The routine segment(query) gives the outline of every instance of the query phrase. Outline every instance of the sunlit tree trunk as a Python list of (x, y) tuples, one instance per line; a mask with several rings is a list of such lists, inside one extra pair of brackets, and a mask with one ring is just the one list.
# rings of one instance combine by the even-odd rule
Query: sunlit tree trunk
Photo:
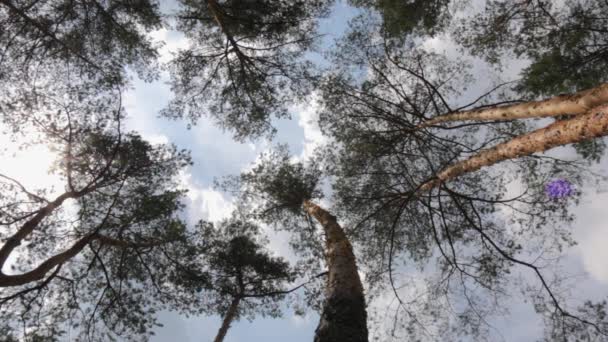
[(326, 261), (328, 269), (328, 277), (325, 295), (325, 301), (320, 321), (315, 333), (314, 342), (335, 342), (339, 341), (360, 342), (368, 342), (368, 336), (366, 307), (362, 284), (358, 274), (356, 262), (350, 242), (334, 216), (311, 201), (304, 201), (304, 209), (321, 224), (325, 232), (326, 238)]
[(540, 101), (534, 101), (513, 105), (503, 106), (451, 113), (436, 117), (420, 125), (419, 128), (426, 127), (440, 123), (458, 121), (496, 121), (543, 117), (549, 117), (572, 114), (582, 114), (597, 106), (608, 102), (608, 84), (605, 83), (597, 87), (572, 94), (561, 95), (548, 99)]
[(571, 119), (558, 121), (546, 127), (515, 138), (511, 140), (481, 152), (465, 160), (456, 163), (441, 171), (433, 180), (426, 183), (419, 188), (420, 191), (426, 191), (443, 182), (448, 181), (462, 175), (499, 162), (544, 151), (555, 147), (587, 140), (608, 135), (608, 103), (592, 109), (584, 114)]
[(223, 320), (222, 324), (214, 341), (215, 342), (221, 342), (223, 341), (232, 322), (236, 316), (238, 308), (240, 301), (240, 297), (235, 297), (232, 302)]

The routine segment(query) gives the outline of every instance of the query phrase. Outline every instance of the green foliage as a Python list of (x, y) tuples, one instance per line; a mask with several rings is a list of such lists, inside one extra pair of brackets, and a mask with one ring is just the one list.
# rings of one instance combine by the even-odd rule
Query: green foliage
[[(547, 200), (542, 189), (547, 180), (559, 176), (579, 185), (584, 175), (578, 164), (536, 156), (521, 158), (505, 167), (481, 169), (421, 195), (415, 190), (447, 165), (526, 131), (526, 124), (514, 122), (416, 130), (422, 121), (457, 109), (463, 90), (471, 83), (466, 64), (420, 48), (416, 45), (453, 27), (450, 0), (352, 0), (348, 3), (367, 11), (352, 22), (348, 34), (329, 51), (333, 71), (320, 83), (308, 54), (315, 49), (317, 20), (327, 14), (333, 0), (294, 1), (180, 0), (175, 25), (191, 44), (176, 54), (168, 66), (175, 97), (161, 114), (171, 118), (188, 118), (192, 124), (206, 114), (241, 141), (273, 132), (272, 120), (289, 116), (288, 107), (318, 86), (321, 100), (320, 125), (334, 143), (317, 160), (295, 162), (283, 146), (262, 156), (253, 168), (223, 185), (242, 194), (242, 203), (260, 218), (292, 233), (290, 243), (301, 259), (299, 266), (312, 275), (322, 269), (322, 237), (302, 209), (304, 201), (321, 199), (322, 176), (332, 179), (332, 211), (343, 219), (372, 296), (401, 285), (392, 277), (408, 266), (435, 270), (437, 278), (427, 279), (424, 295), (407, 305), (423, 307), (421, 315), (444, 339), (467, 334), (484, 335), (484, 318), (504, 305), (516, 265), (532, 269), (519, 260), (531, 260), (536, 251), (557, 253), (574, 242), (565, 226), (574, 220), (565, 202)], [(125, 116), (119, 95), (128, 83), (127, 68), (148, 81), (158, 76), (157, 51), (146, 32), (162, 27), (158, 1), (36, 1), (0, 0), (0, 117), (7, 132), (25, 148), (47, 143), (59, 156), (51, 171), (65, 181), (61, 190), (70, 199), (49, 210), (54, 189), (30, 189), (5, 176), (0, 179), (0, 240), (5, 241), (37, 213), (48, 213), (22, 242), (10, 273), (26, 273), (88, 236), (85, 248), (30, 283), (1, 290), (0, 305), (1, 335), (16, 341), (16, 321), (31, 340), (54, 340), (70, 325), (82, 340), (146, 339), (157, 324), (155, 312), (168, 308), (188, 313), (225, 314), (233, 298), (242, 298), (238, 316), (253, 319), (257, 314), (279, 316), (286, 284), (296, 278), (293, 268), (267, 251), (256, 224), (235, 218), (216, 225), (201, 222), (193, 232), (183, 221), (182, 190), (175, 177), (191, 161), (188, 154), (171, 146), (152, 145), (137, 134), (123, 132), (121, 122)], [(569, 2), (492, 0), (480, 15), (465, 18), (456, 33), (466, 49), (496, 64), (512, 56), (531, 60), (514, 92), (525, 97), (545, 96), (590, 87), (607, 81), (606, 1), (588, 0)], [(537, 311), (547, 317), (548, 339), (583, 339), (596, 333), (587, 323), (564, 314), (544, 288), (544, 297), (534, 298)], [(577, 314), (605, 329), (605, 303), (588, 303)], [(598, 161), (606, 146), (603, 140), (594, 140), (573, 146), (584, 159)], [(306, 288), (309, 305), (318, 307), (321, 283)], [(520, 196), (506, 199), (507, 185), (516, 179), (523, 184)], [(417, 339), (424, 332), (410, 315), (407, 333)], [(458, 293), (457, 317), (450, 317), (452, 293)], [(489, 97), (462, 108), (499, 101), (498, 97)]]
[(317, 276), (325, 270), (324, 261), (324, 241), (323, 236), (303, 209), (304, 200), (316, 201), (322, 198), (320, 183), (322, 174), (318, 164), (311, 159), (307, 165), (296, 162), (290, 157), (287, 146), (281, 145), (274, 149), (262, 154), (252, 168), (235, 177), (228, 177), (218, 185), (225, 190), (239, 194), (239, 205), (248, 213), (279, 230), (291, 232), (289, 243), (295, 253), (299, 258), (296, 268), (301, 272), (300, 276), (310, 281), (305, 288), (303, 296), (305, 303), (298, 304), (320, 311), (323, 298), (323, 287), (322, 279)]
[(69, 71), (76, 78), (92, 77), (98, 82), (114, 84), (126, 81), (125, 67), (129, 66), (139, 72), (141, 76), (150, 77), (155, 75), (156, 71), (147, 67), (158, 57), (155, 48), (146, 35), (147, 31), (160, 28), (161, 20), (157, 2), (145, 0), (137, 1), (115, 1), (109, 2), (90, 0), (75, 3), (71, 1), (38, 1), (30, 3), (24, 1), (4, 0), (0, 3), (0, 44), (3, 52), (0, 61), (0, 82), (16, 82), (31, 81), (46, 74), (59, 75)]
[[(47, 341), (68, 324), (80, 337), (95, 341), (146, 336), (157, 324), (153, 313), (167, 305), (179, 310), (194, 310), (186, 299), (190, 294), (178, 291), (168, 281), (166, 271), (175, 266), (174, 257), (186, 249), (187, 231), (181, 217), (183, 190), (179, 189), (175, 178), (180, 169), (190, 164), (189, 154), (172, 146), (152, 145), (136, 134), (119, 132), (120, 124), (99, 115), (97, 120), (72, 120), (62, 112), (54, 116), (37, 121), (41, 140), (58, 152), (58, 158), (51, 172), (65, 182), (63, 196), (71, 196), (70, 206), (60, 201), (57, 208), (51, 209), (26, 238), (27, 253), (20, 254), (11, 265), (13, 275), (29, 272), (51, 257), (77, 245), (77, 241), (89, 241), (73, 257), (55, 266), (41, 278), (22, 285), (2, 289), (0, 301), (0, 319), (6, 322), (21, 321), (31, 339), (37, 336)], [(0, 216), (4, 240), (27, 225), (28, 219), (58, 197), (50, 197), (49, 189), (28, 191), (9, 179), (3, 178)]]
[(599, 138), (597, 139), (589, 140), (575, 144), (573, 145), (577, 153), (584, 159), (593, 162), (599, 163), (604, 154), (606, 150), (606, 143), (604, 139)]
[(326, 14), (333, 0), (293, 1), (273, 1), (269, 0), (243, 1), (195, 1), (183, 0), (176, 27), (190, 39), (191, 47), (180, 51), (171, 63), (172, 87), (176, 97), (162, 113), (169, 118), (188, 118), (193, 124), (203, 115), (209, 115), (223, 128), (233, 132), (236, 139), (241, 140), (274, 132), (271, 122), (272, 117), (280, 118), (289, 117), (287, 103), (292, 103), (294, 98), (307, 94), (310, 86), (312, 64), (302, 61), (303, 54), (311, 48), (315, 39), (316, 19)]
[[(415, 339), (425, 335), (429, 323), (437, 330), (429, 339), (436, 340), (468, 336), (481, 340), (491, 332), (482, 318), (509, 304), (505, 292), (520, 284), (515, 274), (531, 267), (520, 262), (530, 259), (530, 251), (541, 249), (558, 253), (573, 243), (569, 225), (573, 218), (567, 203), (547, 200), (543, 186), (549, 179), (560, 176), (578, 183), (587, 175), (581, 164), (563, 162), (541, 156), (516, 159), (508, 164), (478, 170), (441, 185), (430, 191), (418, 192), (418, 188), (445, 167), (529, 130), (523, 122), (459, 123), (421, 130), (417, 125), (432, 117), (458, 110), (462, 102), (461, 89), (471, 82), (465, 64), (428, 51), (411, 40), (404, 44), (376, 39), (381, 28), (357, 22), (334, 54), (335, 71), (321, 85), (320, 123), (322, 131), (337, 143), (328, 148), (323, 160), (332, 177), (334, 212), (344, 219), (360, 267), (366, 275), (367, 296), (393, 289), (407, 305), (409, 313), (400, 318), (406, 323), (402, 332)], [(403, 273), (411, 274), (415, 269), (433, 270), (416, 292), (410, 278), (399, 278)], [(507, 197), (507, 186), (514, 180), (522, 182), (522, 191)], [(477, 105), (501, 101), (492, 94), (473, 103)], [(459, 315), (448, 314), (453, 301), (457, 301)], [(451, 293), (466, 293), (466, 302), (461, 296), (451, 297)], [(556, 304), (545, 298), (548, 307), (554, 309)], [(544, 281), (536, 278), (529, 281), (534, 284)]]
[(296, 274), (283, 258), (273, 256), (263, 247), (264, 241), (261, 236), (259, 227), (250, 222), (232, 218), (216, 225), (200, 221), (196, 228), (196, 233), (200, 238), (184, 257), (180, 258), (181, 267), (172, 272), (171, 277), (175, 283), (182, 287), (195, 290), (198, 294), (199, 307), (204, 313), (225, 315), (235, 297), (240, 299), (236, 318), (246, 317), (251, 320), (257, 315), (276, 317), (281, 314), (280, 302), (286, 295), (285, 285), (295, 279)]
[(241, 186), (245, 192), (245, 196), (262, 196), (266, 201), (266, 207), (263, 211), (267, 214), (272, 211), (286, 210), (294, 214), (302, 213), (302, 206), (305, 201), (320, 198), (321, 194), (318, 188), (321, 175), (315, 163), (308, 165), (292, 161), (285, 145), (262, 155), (258, 164), (253, 167), (251, 171), (243, 173), (234, 185)]
[(486, 57), (490, 62), (499, 62), (506, 52), (511, 51), (518, 57), (525, 57), (531, 59), (531, 65), (523, 71), (519, 90), (536, 96), (540, 95), (545, 96), (589, 88), (607, 80), (604, 70), (607, 66), (608, 40), (606, 40), (605, 19), (602, 15), (608, 10), (607, 2), (599, 0), (591, 0), (567, 2), (561, 5), (544, 0), (519, 2), (505, 1), (490, 1), (486, 10), (470, 20), (463, 21), (459, 36), (460, 41), (475, 54)]
[[(598, 331), (606, 331), (608, 328), (608, 319), (607, 302), (604, 300), (596, 302), (586, 301), (579, 306), (571, 317), (560, 317), (560, 312), (556, 312), (542, 302), (542, 298), (535, 298), (535, 310), (543, 316), (549, 328), (545, 331), (544, 342), (556, 341), (556, 340), (568, 342), (589, 341), (593, 341), (597, 335)], [(586, 324), (593, 323), (594, 325)]]
[(383, 32), (390, 38), (394, 38), (398, 39), (407, 37), (411, 33), (426, 34), (433, 35), (438, 31), (442, 29), (444, 24), (449, 18), (449, 13), (447, 10), (450, 0), (351, 0), (349, 1), (353, 6), (373, 8), (381, 14), (383, 22)]

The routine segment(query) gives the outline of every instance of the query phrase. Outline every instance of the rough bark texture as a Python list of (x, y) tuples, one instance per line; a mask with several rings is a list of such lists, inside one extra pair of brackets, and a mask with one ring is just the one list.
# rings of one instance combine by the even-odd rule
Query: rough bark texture
[(455, 178), (466, 173), (477, 170), (485, 166), (489, 166), (498, 162), (540, 152), (559, 146), (578, 142), (608, 135), (608, 103), (592, 109), (584, 114), (568, 120), (558, 121), (546, 127), (518, 137), (489, 149), (483, 151), (472, 157), (454, 164), (440, 172), (435, 179), (426, 183), (420, 187), (418, 191), (427, 191), (441, 183)]
[(305, 201), (304, 209), (322, 225), (326, 235), (326, 261), (328, 268), (328, 276), (325, 302), (319, 324), (315, 332), (314, 342), (368, 342), (368, 336), (366, 307), (362, 284), (358, 274), (356, 262), (350, 242), (334, 216), (310, 201)]
[(546, 100), (527, 102), (521, 104), (450, 113), (432, 119), (420, 125), (419, 128), (427, 127), (433, 125), (444, 122), (459, 121), (487, 121), (510, 120), (528, 118), (560, 116), (561, 115), (583, 114), (595, 107), (608, 102), (608, 82), (597, 87), (572, 94), (560, 95)]
[(215, 342), (221, 342), (223, 341), (232, 322), (236, 316), (240, 300), (240, 296), (233, 299), (233, 300), (223, 320), (222, 324), (214, 341)]

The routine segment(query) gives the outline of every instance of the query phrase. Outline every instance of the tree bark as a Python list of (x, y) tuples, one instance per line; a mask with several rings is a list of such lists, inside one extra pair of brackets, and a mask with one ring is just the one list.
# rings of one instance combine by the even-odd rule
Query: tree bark
[(232, 322), (236, 316), (238, 308), (241, 298), (237, 296), (233, 300), (224, 318), (221, 326), (216, 337), (215, 336), (214, 342), (221, 342), (223, 341)]
[(71, 198), (75, 198), (81, 196), (77, 193), (72, 191), (71, 192), (67, 192), (58, 197), (53, 201), (49, 203), (44, 207), (38, 210), (36, 214), (22, 225), (15, 234), (8, 238), (0, 250), (0, 270), (1, 270), (12, 251), (21, 244), (21, 241), (29, 235), (38, 225), (42, 220), (48, 216), (57, 208), (62, 205), (64, 201)]
[(23, 285), (42, 279), (50, 270), (72, 258), (77, 254), (90, 242), (94, 239), (95, 235), (87, 235), (76, 242), (68, 249), (61, 253), (57, 254), (46, 260), (33, 270), (22, 274), (14, 275), (6, 275), (0, 272), (0, 287), (6, 287)]
[(218, 25), (220, 29), (224, 34), (233, 48), (234, 48), (237, 53), (240, 53), (240, 50), (238, 44), (231, 33), (226, 27), (224, 23), (221, 7), (216, 0), (207, 0), (207, 4), (210, 11), (214, 19)]
[(157, 246), (166, 242), (133, 243), (128, 241), (115, 239), (110, 237), (94, 233), (85, 236), (76, 241), (71, 247), (47, 259), (35, 268), (30, 271), (21, 274), (7, 275), (0, 271), (0, 288), (24, 285), (44, 278), (46, 274), (54, 268), (63, 264), (71, 259), (79, 253), (92, 241), (97, 241), (104, 245), (120, 248), (144, 248)]
[(597, 106), (608, 102), (608, 83), (604, 83), (597, 87), (578, 92), (573, 94), (561, 95), (541, 101), (533, 101), (520, 104), (451, 113), (439, 116), (429, 120), (418, 126), (418, 129), (445, 122), (460, 121), (502, 121), (527, 118), (550, 117), (563, 115), (582, 114)]
[(224, 22), (224, 15), (222, 12), (221, 6), (218, 4), (216, 0), (207, 0), (207, 5), (214, 19), (218, 25), (221, 31), (223, 32), (240, 62), (242, 67), (250, 59), (243, 53), (234, 37), (230, 31), (229, 31)]
[(315, 332), (314, 342), (336, 342), (340, 341), (351, 342), (367, 342), (368, 338), (366, 306), (363, 290), (351, 244), (334, 216), (311, 201), (307, 200), (303, 203), (305, 211), (316, 219), (324, 229), (326, 237), (326, 261), (328, 268), (328, 277), (323, 310), (318, 327)]
[(51, 202), (50, 202), (45, 206), (36, 211), (36, 213), (19, 228), (16, 233), (9, 237), (0, 249), (0, 273), (9, 256), (13, 251), (16, 248), (21, 244), (22, 240), (29, 236), (33, 231), (47, 216), (51, 215), (53, 211), (62, 205), (66, 200), (79, 198), (92, 192), (98, 189), (96, 185), (90, 184), (80, 191), (69, 191), (64, 193)]
[(448, 167), (439, 173), (436, 178), (422, 185), (418, 191), (427, 191), (441, 183), (448, 181), (464, 174), (506, 160), (541, 152), (555, 147), (587, 140), (608, 135), (608, 103), (592, 109), (584, 114), (568, 120), (558, 121), (546, 127), (515, 138), (511, 140), (481, 152), (465, 160), (456, 163)]

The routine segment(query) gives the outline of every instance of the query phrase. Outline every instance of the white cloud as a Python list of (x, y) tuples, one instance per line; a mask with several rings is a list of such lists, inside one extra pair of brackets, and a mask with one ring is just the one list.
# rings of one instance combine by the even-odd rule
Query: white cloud
[(2, 146), (4, 151), (0, 165), (0, 173), (15, 179), (25, 186), (30, 191), (37, 189), (53, 189), (49, 196), (57, 195), (64, 190), (63, 180), (58, 175), (48, 173), (51, 167), (58, 155), (47, 146), (41, 145), (37, 145), (22, 149), (19, 149), (17, 143), (12, 142), (8, 136), (4, 135), (0, 135), (0, 146)]
[(608, 260), (608, 228), (608, 213), (606, 209), (608, 201), (608, 193), (588, 195), (583, 200), (577, 216), (579, 218), (573, 228), (576, 239), (579, 243), (577, 250), (580, 254), (586, 271), (590, 273), (593, 278), (605, 284), (608, 284), (608, 267), (606, 267), (606, 260)]
[(169, 143), (169, 139), (166, 135), (160, 134), (142, 134), (143, 138), (150, 143), (154, 145), (161, 144), (167, 144)]
[(185, 49), (189, 47), (190, 43), (188, 39), (182, 34), (177, 31), (169, 30), (164, 28), (148, 33), (154, 42), (160, 42), (163, 44), (159, 51), (160, 56), (159, 60), (164, 63), (169, 62), (172, 58), (174, 53), (181, 49)]
[(190, 172), (182, 172), (180, 175), (180, 183), (188, 190), (187, 197), (189, 201), (188, 205), (189, 219), (190, 222), (195, 222), (201, 219), (216, 222), (229, 217), (235, 208), (234, 203), (228, 199), (220, 192), (215, 190), (210, 187), (203, 187), (198, 184)]
[(319, 116), (319, 100), (317, 94), (313, 94), (308, 104), (300, 106), (295, 110), (298, 112), (298, 124), (302, 129), (304, 134), (303, 149), (299, 159), (306, 160), (312, 156), (315, 149), (323, 144), (327, 143), (328, 139), (322, 133), (318, 124)]
[(290, 316), (290, 320), (293, 326), (297, 327), (298, 328), (309, 326), (314, 324), (318, 320), (318, 316), (310, 313), (306, 313), (305, 315), (298, 315), (294, 314)]

